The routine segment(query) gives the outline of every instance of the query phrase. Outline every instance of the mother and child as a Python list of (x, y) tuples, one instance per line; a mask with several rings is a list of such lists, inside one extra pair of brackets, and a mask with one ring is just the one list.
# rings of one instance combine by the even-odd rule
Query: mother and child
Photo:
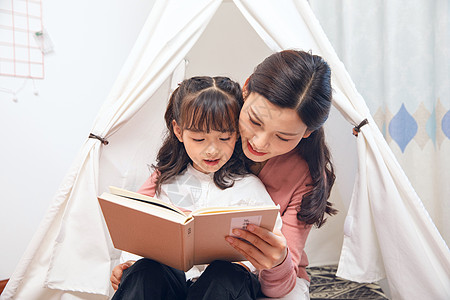
[[(330, 67), (321, 57), (304, 51), (286, 50), (271, 55), (258, 65), (241, 90), (239, 84), (225, 77), (194, 77), (183, 81), (171, 95), (165, 116), (168, 133), (158, 154), (155, 170), (138, 192), (170, 202), (185, 210), (193, 210), (201, 207), (276, 204), (280, 206), (281, 220), (272, 231), (250, 224), (246, 230), (234, 229), (235, 237), (229, 236), (225, 239), (248, 260), (243, 263), (215, 261), (206, 266), (197, 266), (186, 273), (146, 258), (119, 264), (113, 270), (110, 280), (115, 291), (113, 299), (255, 299), (259, 297), (282, 297), (292, 292), (299, 276), (300, 289), (304, 294), (297, 299), (309, 299), (309, 279), (306, 269), (308, 260), (304, 249), (307, 237), (313, 224), (319, 227), (325, 222), (325, 214), (333, 215), (337, 212), (328, 200), (335, 177), (329, 151), (325, 143), (323, 125), (330, 113), (332, 93)], [(193, 188), (191, 179), (201, 186), (201, 194)], [(171, 195), (175, 187), (177, 191), (176, 196)]]

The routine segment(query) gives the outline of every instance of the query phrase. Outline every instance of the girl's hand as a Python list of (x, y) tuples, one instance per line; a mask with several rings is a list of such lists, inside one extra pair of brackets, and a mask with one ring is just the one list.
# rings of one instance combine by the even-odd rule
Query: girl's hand
[(270, 231), (261, 227), (251, 224), (247, 226), (247, 230), (235, 229), (233, 230), (233, 234), (251, 243), (251, 245), (237, 238), (230, 236), (226, 237), (226, 240), (238, 251), (245, 256), (247, 260), (251, 262), (257, 270), (270, 269), (281, 264), (285, 259), (287, 255), (287, 246), (286, 239), (282, 233), (278, 230)]
[(114, 267), (113, 271), (112, 269), (112, 274), (110, 278), (111, 283), (113, 288), (115, 291), (117, 290), (123, 274), (123, 271), (130, 267), (131, 266), (136, 262), (132, 260), (128, 260), (130, 261), (127, 261)]

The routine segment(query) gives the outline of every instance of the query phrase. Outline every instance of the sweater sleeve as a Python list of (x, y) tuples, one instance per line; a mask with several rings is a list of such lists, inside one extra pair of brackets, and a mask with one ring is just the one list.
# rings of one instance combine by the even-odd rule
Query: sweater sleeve
[[(311, 226), (304, 223), (297, 219), (297, 213), (305, 193), (309, 192), (312, 188), (309, 184), (311, 181), (307, 164), (296, 156), (291, 156), (273, 160), (268, 162), (260, 177), (265, 185), (274, 202), (281, 205), (281, 211), (283, 224), (282, 228), (282, 232), (287, 241), (288, 250), (288, 254), (284, 262), (278, 266), (268, 270), (262, 270), (259, 275), (262, 292), (269, 297), (282, 297), (288, 294), (295, 286), (297, 277), (303, 278), (309, 280), (306, 268), (308, 261), (304, 248)], [(298, 172), (291, 172), (295, 168)], [(292, 176), (285, 176), (288, 172)]]
[(298, 265), (307, 265), (308, 263), (306, 255), (304, 255), (304, 249), (307, 237), (312, 225), (307, 225), (297, 219), (297, 208), (300, 203), (304, 192), (299, 191), (291, 200), (286, 210), (282, 216), (283, 223), (282, 232), (287, 241), (288, 249), (288, 254), (283, 263), (269, 270), (262, 270), (259, 276), (262, 292), (269, 297), (282, 297), (289, 293), (295, 286), (297, 277), (308, 278), (306, 272), (303, 267), (300, 271)]
[(144, 183), (140, 188), (138, 191), (138, 193), (152, 197), (154, 197), (156, 193), (156, 181), (159, 175), (158, 171), (154, 171), (151, 175)]
[[(156, 197), (156, 181), (160, 173), (158, 171), (154, 171), (150, 177), (143, 184), (138, 191), (138, 193), (152, 197)], [(189, 214), (191, 211), (181, 207), (177, 208), (181, 209), (184, 213)]]

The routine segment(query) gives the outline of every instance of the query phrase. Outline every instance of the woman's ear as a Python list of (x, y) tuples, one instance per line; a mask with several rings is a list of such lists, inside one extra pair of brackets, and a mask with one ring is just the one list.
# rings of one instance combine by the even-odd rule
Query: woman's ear
[(248, 94), (248, 83), (250, 78), (249, 76), (246, 80), (242, 89), (242, 93), (244, 101), (245, 101), (248, 96), (249, 92)]
[(302, 137), (303, 138), (308, 138), (311, 134), (313, 131), (311, 131), (307, 129)]
[(181, 143), (183, 142), (182, 137), (182, 131), (180, 127), (175, 120), (172, 120), (172, 124), (174, 133), (177, 138)]

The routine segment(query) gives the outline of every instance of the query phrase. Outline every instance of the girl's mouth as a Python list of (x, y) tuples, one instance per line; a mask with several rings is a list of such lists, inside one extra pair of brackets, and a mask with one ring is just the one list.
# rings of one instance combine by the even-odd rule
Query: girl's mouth
[(247, 144), (249, 150), (253, 155), (260, 156), (266, 155), (268, 153), (259, 152), (253, 149), (253, 148), (248, 141)]
[(218, 164), (220, 160), (221, 159), (217, 159), (213, 160), (204, 160), (205, 163), (210, 166), (214, 166)]

